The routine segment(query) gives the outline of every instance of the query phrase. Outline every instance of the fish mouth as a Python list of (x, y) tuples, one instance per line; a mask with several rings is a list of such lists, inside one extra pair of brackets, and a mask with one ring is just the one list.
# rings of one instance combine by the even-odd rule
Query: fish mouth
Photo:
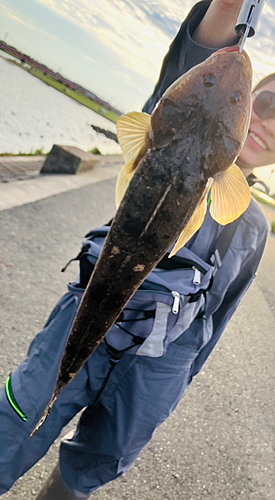
[(239, 48), (238, 45), (234, 45), (234, 46), (225, 47), (216, 51), (216, 53), (227, 52), (239, 52)]
[(239, 45), (233, 45), (235, 46), (227, 47), (223, 48), (217, 51), (216, 53), (234, 52), (236, 52), (241, 56), (243, 56), (246, 60), (249, 66), (251, 72), (252, 74), (252, 65), (249, 57), (245, 50), (243, 50), (240, 54), (239, 49)]

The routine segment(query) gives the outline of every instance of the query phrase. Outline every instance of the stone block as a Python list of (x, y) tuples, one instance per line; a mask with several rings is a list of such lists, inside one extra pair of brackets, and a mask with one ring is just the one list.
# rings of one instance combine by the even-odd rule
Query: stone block
[(101, 159), (101, 155), (95, 155), (84, 151), (76, 147), (70, 146), (53, 145), (52, 149), (48, 155), (39, 173), (62, 174), (74, 174), (81, 173), (87, 171), (92, 170)]

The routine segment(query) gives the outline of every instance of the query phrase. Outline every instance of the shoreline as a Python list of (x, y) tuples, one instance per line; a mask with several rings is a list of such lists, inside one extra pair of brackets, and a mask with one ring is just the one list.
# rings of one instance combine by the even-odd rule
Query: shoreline
[[(4, 60), (10, 63), (27, 72), (31, 75), (37, 78), (45, 84), (51, 87), (60, 92), (64, 95), (74, 100), (78, 104), (83, 106), (93, 111), (113, 123), (116, 123), (118, 119), (121, 115), (116, 114), (115, 112), (108, 109), (102, 104), (97, 102), (90, 97), (79, 92), (69, 87), (62, 83), (52, 76), (42, 72), (40, 69), (36, 68), (30, 64), (20, 62), (13, 56), (7, 52), (0, 49), (0, 57)], [(7, 57), (4, 57), (1, 53), (7, 54)], [(14, 57), (14, 59), (9, 58), (9, 56)]]

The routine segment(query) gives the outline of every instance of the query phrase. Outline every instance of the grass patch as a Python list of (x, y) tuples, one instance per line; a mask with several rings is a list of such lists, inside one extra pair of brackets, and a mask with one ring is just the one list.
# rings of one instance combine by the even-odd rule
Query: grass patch
[(29, 65), (25, 65), (20, 62), (10, 59), (9, 58), (9, 62), (10, 62), (18, 66), (22, 69), (28, 72), (50, 86), (61, 92), (69, 97), (73, 99), (80, 104), (90, 109), (98, 114), (115, 123), (116, 123), (120, 115), (117, 115), (115, 112), (111, 111), (103, 105), (95, 101), (91, 98), (82, 94), (79, 92), (68, 87), (50, 75), (44, 73), (39, 69)]
[(98, 103), (87, 96), (84, 95), (79, 92), (68, 87), (51, 76), (42, 72), (38, 69), (33, 67), (27, 68), (19, 64), (20, 67), (50, 86), (84, 106), (99, 114), (112, 122), (116, 123), (119, 117), (115, 112), (109, 110), (105, 106)]
[(22, 156), (26, 156), (30, 157), (42, 155), (46, 155), (49, 153), (44, 153), (43, 148), (39, 149), (34, 150), (36, 151), (31, 150), (29, 153), (26, 153), (19, 151), (20, 152), (15, 154), (13, 153), (0, 153), (0, 157), (11, 157)]
[(274, 220), (272, 221), (271, 222), (270, 228), (272, 229), (270, 229), (272, 234), (275, 234), (275, 220)]
[(93, 149), (88, 151), (90, 153), (98, 155), (102, 155), (101, 151), (96, 147), (94, 148)]

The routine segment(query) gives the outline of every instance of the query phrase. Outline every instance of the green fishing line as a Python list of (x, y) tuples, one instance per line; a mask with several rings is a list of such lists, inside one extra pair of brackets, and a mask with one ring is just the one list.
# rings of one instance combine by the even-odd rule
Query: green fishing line
[(12, 407), (20, 417), (23, 421), (27, 421), (27, 417), (26, 416), (21, 410), (16, 401), (12, 391), (11, 384), (11, 379), (10, 375), (7, 379), (6, 384), (6, 393), (8, 400)]

